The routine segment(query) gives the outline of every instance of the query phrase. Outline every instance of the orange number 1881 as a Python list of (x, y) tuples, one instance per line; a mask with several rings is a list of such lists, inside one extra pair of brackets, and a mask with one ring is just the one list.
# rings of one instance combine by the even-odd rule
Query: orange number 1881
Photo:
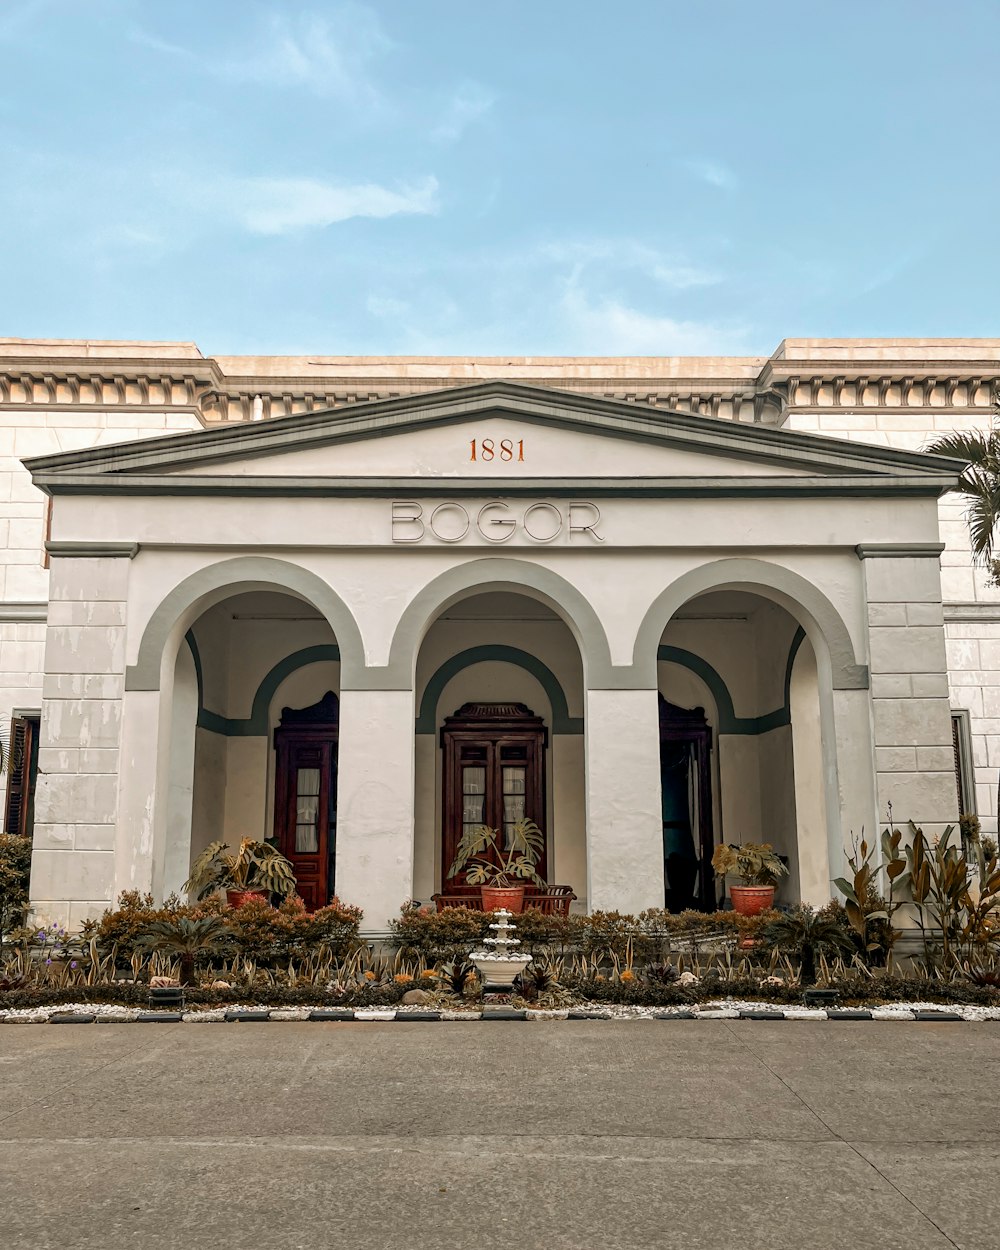
[(490, 437), (479, 440), (473, 438), (470, 442), (470, 461), (474, 462), (478, 460), (486, 462), (497, 460), (504, 462), (524, 462), (524, 440), (503, 439), (498, 442)]

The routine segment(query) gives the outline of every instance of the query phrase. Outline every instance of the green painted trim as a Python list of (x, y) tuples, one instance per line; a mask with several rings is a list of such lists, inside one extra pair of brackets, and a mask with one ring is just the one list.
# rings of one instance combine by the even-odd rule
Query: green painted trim
[(804, 629), (800, 624), (793, 636), (786, 665), (784, 685), (784, 701), (785, 707), (790, 709), (790, 695), (793, 667), (799, 650), (807, 635)]
[(193, 629), (189, 629), (184, 636), (191, 653), (196, 675), (197, 697), (199, 717), (204, 706), (204, 691), (203, 670), (200, 652)]
[(718, 734), (741, 736), (757, 736), (791, 724), (790, 701), (791, 673), (795, 657), (806, 633), (800, 626), (793, 637), (786, 665), (784, 684), (784, 706), (757, 717), (737, 717), (735, 713), (731, 695), (721, 674), (702, 657), (684, 649), (667, 645), (660, 645), (657, 650), (657, 661), (672, 662), (688, 669), (701, 679), (709, 689), (715, 701), (719, 719)]
[(901, 543), (897, 544), (865, 544), (857, 545), (855, 550), (860, 560), (873, 559), (902, 558), (939, 558), (946, 546), (942, 543), (930, 543), (910, 544)]
[(379, 477), (332, 477), (261, 475), (188, 475), (37, 472), (32, 483), (46, 494), (61, 495), (204, 497), (326, 498), (499, 497), (521, 498), (560, 497), (697, 499), (702, 498), (871, 498), (893, 497), (936, 498), (954, 488), (954, 478), (942, 475), (903, 476), (886, 473), (869, 477), (851, 476), (752, 477), (735, 475), (710, 478), (690, 477), (566, 478), (506, 479), (498, 491), (496, 482), (487, 478)]
[(133, 559), (139, 551), (139, 543), (82, 542), (68, 541), (49, 541), (44, 544), (46, 553), (52, 557), (69, 558), (116, 558)]
[(262, 680), (254, 696), (250, 716), (246, 718), (229, 718), (202, 708), (201, 703), (200, 661), (196, 661), (196, 671), (199, 675), (199, 702), (198, 725), (229, 737), (268, 737), (270, 730), (269, 715), (271, 702), (279, 686), (286, 678), (299, 669), (313, 663), (340, 661), (340, 650), (336, 644), (317, 644), (289, 654), (272, 667)]
[(415, 727), (416, 735), (428, 735), (437, 733), (437, 707), (442, 693), (448, 681), (469, 666), (482, 662), (497, 661), (516, 665), (534, 676), (542, 686), (549, 700), (552, 717), (552, 734), (581, 735), (583, 731), (583, 718), (569, 716), (567, 699), (558, 678), (544, 663), (531, 654), (520, 649), (501, 644), (485, 644), (464, 650), (446, 660), (429, 679), (423, 693)]

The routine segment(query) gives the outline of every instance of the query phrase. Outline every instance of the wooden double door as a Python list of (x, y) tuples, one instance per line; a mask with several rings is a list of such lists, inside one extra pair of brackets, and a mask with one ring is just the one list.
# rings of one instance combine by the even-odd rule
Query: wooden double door
[[(482, 825), (504, 831), (503, 845), (508, 845), (509, 829), (520, 819), (530, 819), (545, 829), (545, 749), (547, 737), (542, 720), (522, 704), (467, 703), (446, 719), (440, 738), (443, 751), (442, 838), (442, 883), (444, 888), (464, 885), (465, 872), (449, 878), (447, 874), (464, 831)], [(538, 875), (547, 880), (546, 854), (537, 865)]]
[(339, 704), (335, 695), (329, 691), (320, 702), (307, 709), (284, 709), (279, 727), (275, 731), (276, 769), (274, 823), (274, 838), (279, 849), (292, 863), (297, 882), (297, 891), (310, 911), (325, 906), (335, 894)]

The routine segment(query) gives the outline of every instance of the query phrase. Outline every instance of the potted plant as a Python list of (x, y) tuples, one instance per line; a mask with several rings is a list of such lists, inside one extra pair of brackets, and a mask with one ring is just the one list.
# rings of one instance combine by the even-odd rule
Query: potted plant
[(522, 911), (526, 880), (530, 880), (542, 890), (546, 884), (535, 870), (544, 850), (544, 834), (532, 820), (522, 819), (510, 826), (507, 832), (508, 846), (503, 846), (504, 832), (484, 825), (471, 827), (464, 832), (448, 874), (450, 879), (465, 870), (468, 885), (481, 887), (483, 911), (492, 911), (503, 907), (516, 914)]
[(742, 884), (730, 886), (730, 892), (734, 910), (741, 915), (755, 915), (773, 906), (776, 882), (789, 871), (770, 845), (747, 842), (740, 845), (720, 844), (713, 853), (712, 866), (718, 877), (737, 876)]
[(239, 907), (251, 898), (268, 898), (272, 893), (284, 898), (294, 893), (296, 882), (291, 862), (272, 845), (245, 837), (234, 855), (225, 841), (212, 842), (197, 858), (191, 868), (191, 875), (182, 888), (187, 892), (195, 892), (199, 901), (220, 889), (225, 890), (230, 907)]

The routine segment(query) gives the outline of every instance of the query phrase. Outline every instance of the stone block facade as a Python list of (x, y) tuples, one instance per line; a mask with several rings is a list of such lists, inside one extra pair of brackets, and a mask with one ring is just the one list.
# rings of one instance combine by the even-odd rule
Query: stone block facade
[[(630, 403), (645, 419), (680, 411), (704, 418), (705, 428), (742, 423), (811, 436), (916, 451), (950, 429), (989, 429), (1000, 378), (1000, 340), (786, 340), (769, 358), (469, 359), (261, 358), (205, 357), (191, 344), (58, 343), (0, 339), (0, 725), (17, 713), (43, 713), (35, 810), (35, 852), (60, 901), (51, 914), (71, 924), (128, 883), (115, 868), (115, 830), (125, 802), (138, 830), (143, 827), (142, 790), (117, 783), (122, 762), (139, 767), (147, 742), (156, 742), (155, 707), (142, 690), (125, 694), (127, 585), (129, 560), (120, 555), (64, 558), (46, 553), (50, 508), (21, 463), (22, 459), (178, 432), (276, 422), (303, 413), (461, 386), (489, 377)], [(966, 798), (990, 832), (997, 829), (997, 783), (1000, 772), (1000, 593), (972, 566), (962, 502), (946, 495), (939, 503), (937, 526), (917, 525), (911, 550), (850, 545), (863, 564), (865, 645), (871, 690), (836, 687), (837, 721), (861, 751), (860, 729), (869, 716), (878, 810), (905, 820), (917, 808), (932, 831), (953, 820), (957, 809), (953, 714), (967, 714), (970, 788)], [(590, 696), (612, 726), (636, 692), (599, 689)], [(143, 705), (139, 737), (122, 741), (122, 710), (127, 697)], [(628, 790), (628, 772), (602, 764), (606, 780), (588, 801), (600, 807), (615, 784)], [(363, 842), (368, 826), (360, 792), (343, 834)], [(769, 539), (770, 549), (793, 553), (804, 539), (792, 531)], [(652, 871), (651, 833), (630, 875)], [(610, 876), (610, 865), (589, 893), (599, 903)], [(631, 761), (647, 780), (654, 772), (653, 758)], [(409, 741), (394, 744), (402, 768)], [(345, 715), (360, 720), (348, 697)], [(652, 722), (652, 703), (637, 712)]]

